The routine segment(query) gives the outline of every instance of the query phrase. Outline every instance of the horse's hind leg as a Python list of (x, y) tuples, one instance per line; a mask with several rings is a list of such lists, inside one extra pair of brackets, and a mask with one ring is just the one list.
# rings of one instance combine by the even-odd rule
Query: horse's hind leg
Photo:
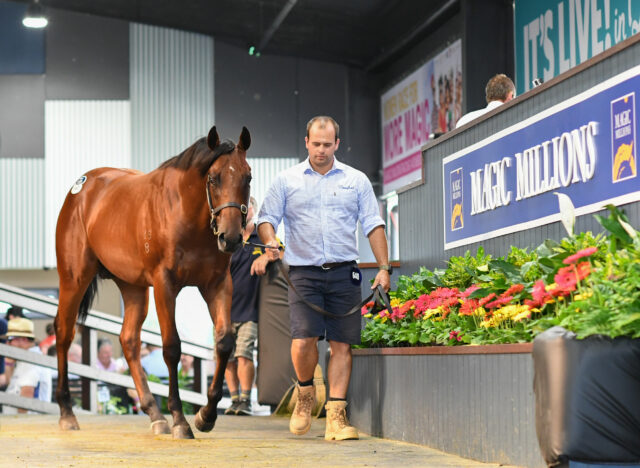
[(141, 341), (140, 336), (142, 325), (148, 312), (148, 288), (135, 286), (116, 280), (118, 286), (122, 294), (125, 306), (125, 313), (120, 338), (120, 342), (139, 396), (142, 410), (151, 418), (151, 428), (154, 434), (166, 434), (170, 432), (167, 420), (161, 413), (154, 398), (149, 389), (146, 377), (142, 368), (140, 358)]
[[(75, 260), (78, 264), (73, 265), (67, 264), (65, 257), (58, 254), (59, 292), (59, 303), (58, 310), (55, 320), (57, 358), (58, 362), (58, 380), (56, 392), (56, 399), (60, 408), (59, 427), (64, 430), (79, 430), (79, 425), (72, 409), (69, 387), (68, 374), (68, 350), (75, 334), (75, 326), (80, 306), (85, 295), (93, 296), (96, 285), (91, 283), (98, 281), (96, 277), (98, 265), (97, 261), (90, 252), (77, 252), (69, 257)], [(89, 304), (91, 298), (87, 298)]]

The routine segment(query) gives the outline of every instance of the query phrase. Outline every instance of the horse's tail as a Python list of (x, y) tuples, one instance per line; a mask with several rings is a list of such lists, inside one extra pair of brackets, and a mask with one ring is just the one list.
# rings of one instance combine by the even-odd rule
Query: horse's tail
[(79, 309), (78, 322), (82, 324), (85, 322), (86, 318), (96, 296), (98, 288), (98, 279), (100, 278), (96, 275), (91, 282), (88, 287), (82, 299)]

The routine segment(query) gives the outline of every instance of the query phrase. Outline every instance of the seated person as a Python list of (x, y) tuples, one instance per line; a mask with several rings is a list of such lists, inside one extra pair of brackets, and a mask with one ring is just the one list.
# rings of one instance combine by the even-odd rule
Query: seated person
[[(50, 370), (30, 363), (7, 358), (4, 364), (12, 370), (7, 373), (8, 381), (7, 393), (40, 400), (50, 402), (52, 382)], [(24, 318), (16, 318), (9, 321), (6, 337), (9, 345), (41, 354), (40, 348), (35, 345), (34, 325), (31, 320)], [(3, 405), (3, 414), (28, 413), (26, 410)]]

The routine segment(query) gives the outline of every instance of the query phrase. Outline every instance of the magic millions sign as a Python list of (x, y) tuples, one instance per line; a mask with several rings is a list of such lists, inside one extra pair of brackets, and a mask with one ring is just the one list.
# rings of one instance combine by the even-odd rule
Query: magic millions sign
[(443, 160), (445, 250), (557, 221), (560, 217), (556, 192), (570, 196), (578, 215), (599, 211), (608, 203), (618, 205), (640, 200), (640, 181), (637, 164), (637, 100), (636, 91), (640, 90), (640, 65), (592, 88), (587, 91), (489, 137), (448, 157)]

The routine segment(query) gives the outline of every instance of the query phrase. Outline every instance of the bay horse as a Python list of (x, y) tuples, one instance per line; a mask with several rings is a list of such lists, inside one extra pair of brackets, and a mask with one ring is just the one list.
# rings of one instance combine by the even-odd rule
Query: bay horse
[[(250, 189), (251, 171), (245, 157), (252, 138), (244, 126), (237, 145), (231, 140), (221, 141), (214, 125), (207, 136), (147, 174), (128, 169), (99, 168), (88, 172), (78, 180), (67, 195), (58, 218), (56, 233), (57, 270), (59, 275), (59, 306), (55, 321), (59, 377), (56, 392), (60, 413), (59, 426), (64, 430), (78, 430), (79, 425), (71, 407), (68, 376), (67, 351), (74, 337), (76, 320), (85, 320), (96, 292), (98, 278), (113, 278), (122, 295), (125, 309), (120, 340), (143, 410), (150, 418), (153, 434), (172, 433), (174, 438), (194, 438), (193, 433), (184, 416), (178, 390), (177, 366), (181, 355), (181, 343), (175, 323), (175, 304), (177, 295), (184, 286), (196, 286), (207, 304), (215, 329), (216, 368), (213, 381), (207, 393), (208, 403), (196, 414), (195, 425), (199, 431), (211, 431), (217, 418), (216, 407), (222, 396), (223, 376), (233, 343), (230, 315), (232, 284), (229, 268), (231, 253), (242, 246)], [(150, 392), (140, 360), (140, 331), (147, 314), (150, 286), (152, 286), (162, 338), (163, 356), (169, 370), (169, 388), (168, 407), (174, 420), (171, 430)]]

